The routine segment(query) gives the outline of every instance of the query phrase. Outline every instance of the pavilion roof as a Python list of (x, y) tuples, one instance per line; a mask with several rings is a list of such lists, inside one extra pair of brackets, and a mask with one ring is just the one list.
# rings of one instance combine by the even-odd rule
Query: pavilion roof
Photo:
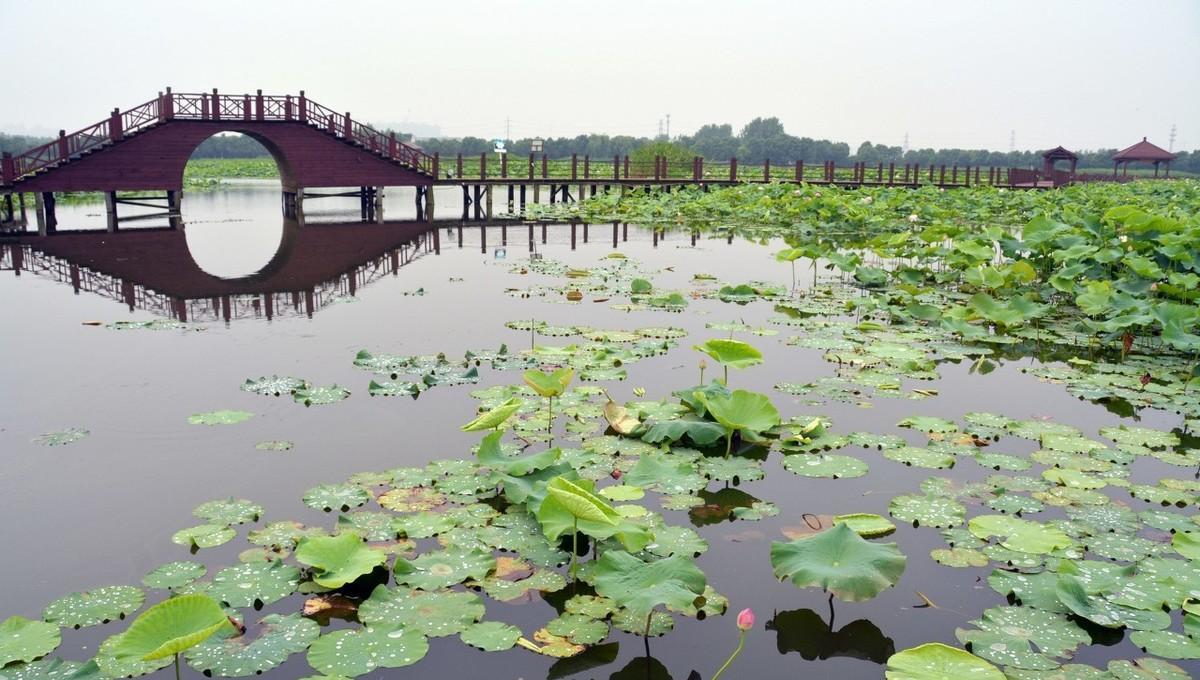
[(1063, 159), (1078, 160), (1078, 156), (1060, 145), (1052, 149), (1045, 151), (1041, 156), (1046, 159), (1052, 158), (1055, 159)]
[(1143, 137), (1143, 140), (1118, 152), (1113, 156), (1113, 160), (1122, 161), (1167, 161), (1175, 159), (1176, 155), (1147, 141), (1147, 137)]

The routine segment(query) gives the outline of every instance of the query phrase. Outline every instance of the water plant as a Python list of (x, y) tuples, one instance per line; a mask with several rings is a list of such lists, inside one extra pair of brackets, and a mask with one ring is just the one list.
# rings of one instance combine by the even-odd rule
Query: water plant
[(763, 358), (760, 351), (748, 343), (736, 340), (716, 338), (708, 340), (704, 343), (694, 347), (722, 365), (724, 372), (723, 384), (728, 385), (728, 369), (732, 367), (740, 369), (749, 367), (762, 362)]
[(170, 598), (155, 605), (138, 616), (127, 630), (106, 642), (97, 661), (101, 669), (114, 676), (127, 675), (127, 670), (136, 669), (132, 674), (140, 675), (160, 667), (156, 662), (174, 657), (176, 678), (180, 676), (179, 655), (201, 643), (221, 630), (233, 630), (235, 627), (219, 604), (204, 594), (188, 594)]
[(548, 374), (536, 369), (530, 369), (523, 374), (523, 381), (539, 395), (548, 399), (548, 418), (547, 433), (552, 431), (554, 419), (553, 410), (553, 402), (554, 398), (562, 395), (574, 376), (574, 369), (570, 367), (563, 367)]

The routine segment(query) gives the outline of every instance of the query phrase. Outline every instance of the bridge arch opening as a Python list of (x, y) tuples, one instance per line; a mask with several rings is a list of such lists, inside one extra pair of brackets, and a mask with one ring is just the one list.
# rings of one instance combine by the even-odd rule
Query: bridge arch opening
[(288, 248), (288, 229), (280, 221), (279, 205), (281, 188), (286, 190), (291, 180), (291, 170), (286, 157), (275, 143), (266, 136), (258, 133), (233, 129), (212, 134), (194, 147), (182, 173), (183, 197), (181, 206), (187, 247), (197, 267), (208, 274), (221, 279), (243, 279), (267, 272)]

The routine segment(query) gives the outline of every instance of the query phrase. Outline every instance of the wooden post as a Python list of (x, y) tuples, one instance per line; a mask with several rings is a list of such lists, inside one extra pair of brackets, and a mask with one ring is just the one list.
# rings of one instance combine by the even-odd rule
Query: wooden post
[[(624, 160), (624, 178), (629, 180), (630, 172), (630, 160), (628, 155), (625, 155)], [(1115, 171), (1114, 174), (1115, 177)]]
[(123, 139), (122, 118), (118, 108), (114, 108), (110, 116), (110, 140), (117, 143)]
[(242, 107), (243, 113), (243, 120), (250, 121), (252, 117), (250, 97), (247, 93), (243, 97), (243, 103)]
[[(620, 159), (619, 155), (615, 155), (613, 161), (613, 180), (620, 180)], [(532, 166), (532, 155), (531, 157), (531, 168)]]
[(570, 180), (574, 182), (577, 178), (577, 163), (578, 161), (576, 153), (571, 153), (571, 161)]
[(455, 177), (460, 180), (463, 179), (463, 159), (461, 151), (456, 157), (456, 173)]
[(213, 88), (211, 98), (211, 118), (214, 120), (221, 120), (221, 108), (219, 98), (219, 94), (217, 88)]
[(486, 152), (480, 154), (480, 162), (479, 166), (480, 170), (480, 175), (479, 179), (482, 180), (487, 178), (487, 156)]
[(508, 155), (508, 153), (501, 154), (501, 178), (507, 178), (508, 174), (507, 167), (507, 159)]
[(264, 99), (261, 88), (256, 91), (255, 106), (255, 119), (259, 121), (264, 120)]
[(115, 233), (118, 228), (117, 200), (115, 191), (104, 192), (106, 212), (106, 230), (110, 233)]
[(541, 175), (543, 179), (548, 178), (548, 160), (547, 155), (543, 152), (541, 160)]
[[(952, 168), (952, 175), (951, 184), (957, 184), (957, 175), (958, 171), (957, 168), (957, 164), (954, 164)], [(944, 179), (944, 173), (943, 176)]]
[(876, 183), (882, 183), (883, 179), (883, 164), (880, 160), (877, 167), (877, 176)]
[(163, 102), (164, 104), (164, 120), (172, 120), (174, 117), (174, 104), (172, 88), (168, 86), (165, 93)]
[(69, 146), (65, 131), (65, 130), (60, 129), (58, 139), (58, 156), (60, 160), (65, 160), (69, 158)]
[(584, 159), (584, 179), (590, 179), (590, 160), (589, 155), (585, 154)]
[(304, 90), (300, 90), (298, 105), (298, 117), (301, 123), (307, 122), (307, 99)]
[(352, 120), (350, 112), (347, 111), (344, 116), (343, 125), (343, 135), (346, 140), (351, 141), (353, 140)]
[(798, 183), (802, 183), (804, 179), (804, 165), (802, 160), (797, 160), (795, 163), (795, 181)]
[(737, 182), (737, 161), (736, 157), (732, 157), (730, 161), (730, 182)]
[(764, 183), (770, 182), (770, 160), (765, 158), (764, 163)]
[(888, 186), (894, 184), (895, 176), (895, 165), (894, 161), (889, 163), (888, 168)]

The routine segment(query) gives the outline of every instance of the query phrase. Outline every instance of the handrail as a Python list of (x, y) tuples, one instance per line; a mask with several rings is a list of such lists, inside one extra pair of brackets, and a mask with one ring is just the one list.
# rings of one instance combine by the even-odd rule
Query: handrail
[(68, 134), (62, 133), (58, 138), (20, 154), (4, 158), (0, 184), (9, 185), (22, 178), (122, 139), (143, 129), (171, 120), (202, 120), (240, 122), (278, 121), (302, 123), (316, 128), (429, 176), (433, 174), (433, 156), (351, 118), (349, 113), (339, 113), (307, 98), (302, 90), (299, 96), (251, 94), (228, 95), (214, 90), (210, 93), (173, 93), (169, 87), (165, 93), (125, 111), (114, 110), (107, 119)]

